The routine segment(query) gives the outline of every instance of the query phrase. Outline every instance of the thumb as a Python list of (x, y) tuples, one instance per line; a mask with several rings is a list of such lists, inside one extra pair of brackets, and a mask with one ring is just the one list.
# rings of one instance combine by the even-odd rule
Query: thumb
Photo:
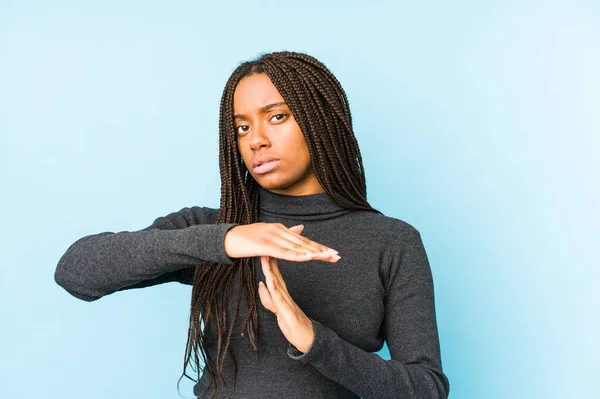
[(304, 225), (297, 225), (289, 228), (289, 229), (298, 234), (301, 234), (302, 230), (303, 232)]

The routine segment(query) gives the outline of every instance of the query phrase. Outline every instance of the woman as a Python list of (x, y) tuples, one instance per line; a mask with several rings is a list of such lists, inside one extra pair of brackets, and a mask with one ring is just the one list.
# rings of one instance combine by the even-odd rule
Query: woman
[[(223, 92), (220, 113), (220, 144), (221, 208), (191, 207), (157, 219), (150, 227), (136, 232), (102, 233), (77, 240), (58, 262), (56, 282), (79, 299), (91, 301), (119, 290), (144, 287), (171, 281), (193, 285), (189, 331), (182, 378), (190, 362), (199, 379), (193, 390), (196, 397), (379, 398), (447, 398), (450, 383), (442, 371), (430, 267), (418, 230), (403, 221), (382, 215), (367, 203), (365, 178), (360, 151), (353, 132), (348, 100), (339, 82), (321, 62), (303, 53), (275, 52), (241, 64), (230, 77)], [(386, 340), (392, 359), (387, 362), (373, 352), (380, 350)]]

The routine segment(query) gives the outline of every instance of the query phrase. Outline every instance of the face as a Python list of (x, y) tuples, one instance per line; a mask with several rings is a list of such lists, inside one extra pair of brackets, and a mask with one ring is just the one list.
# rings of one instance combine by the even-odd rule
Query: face
[(245, 77), (238, 84), (234, 93), (233, 105), (238, 147), (247, 168), (255, 180), (264, 188), (278, 194), (298, 196), (324, 192), (313, 171), (305, 137), (285, 101), (266, 74), (261, 73)]

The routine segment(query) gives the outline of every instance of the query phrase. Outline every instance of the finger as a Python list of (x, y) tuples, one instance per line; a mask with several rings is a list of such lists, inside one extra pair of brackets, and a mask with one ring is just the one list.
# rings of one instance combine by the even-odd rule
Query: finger
[(261, 264), (263, 273), (265, 277), (266, 285), (269, 290), (270, 293), (274, 291), (275, 289), (271, 269), (269, 263), (269, 256), (261, 256)]
[(278, 288), (284, 291), (288, 295), (287, 287), (279, 269), (278, 265), (277, 260), (276, 258), (269, 257), (268, 260), (272, 277), (273, 277), (277, 284), (276, 283), (277, 288)]
[(285, 253), (285, 252), (292, 251), (299, 254), (310, 253), (314, 253), (321, 252), (321, 248), (319, 246), (315, 245), (309, 240), (290, 231), (279, 231), (276, 235), (271, 238), (271, 242), (281, 250)]
[(274, 305), (270, 294), (267, 288), (264, 283), (261, 280), (259, 283), (258, 291), (261, 302), (266, 309), (274, 313), (276, 313)]
[(289, 230), (290, 230), (297, 234), (301, 234), (302, 230), (303, 232), (304, 226), (302, 225), (297, 225), (289, 228)]
[(263, 272), (265, 276), (267, 287), (272, 295), (278, 291), (278, 290), (283, 288), (282, 281), (276, 276), (271, 264), (270, 257), (264, 257), (264, 261), (261, 257), (261, 261), (263, 262)]
[(299, 253), (287, 251), (282, 250), (276, 258), (297, 262), (302, 262), (314, 260), (326, 261), (330, 263), (334, 263), (338, 261), (341, 257), (338, 255), (330, 254), (319, 252), (311, 252)]
[(328, 253), (320, 252), (311, 247), (307, 247), (306, 245), (291, 241), (281, 236), (271, 237), (270, 241), (267, 245), (267, 255), (277, 258), (294, 261), (306, 261), (316, 259), (324, 260), (329, 259), (332, 255)]
[(266, 284), (273, 303), (275, 307), (279, 310), (282, 306), (289, 306), (289, 301), (286, 299), (289, 298), (289, 293), (288, 293), (282, 278), (279, 280), (275, 275), (275, 273), (272, 269), (271, 262), (268, 256), (262, 256), (261, 261), (263, 272), (265, 276)]
[(263, 273), (265, 276), (266, 285), (264, 288), (268, 290), (269, 297), (270, 301), (269, 304), (271, 308), (270, 310), (276, 314), (278, 314), (281, 306), (286, 306), (287, 302), (283, 299), (280, 291), (279, 291), (272, 272), (270, 268), (269, 256), (261, 256), (261, 262)]
[(271, 237), (271, 242), (278, 250), (271, 255), (277, 258), (295, 261), (322, 260), (333, 262), (337, 262), (340, 258), (337, 251), (321, 244), (319, 244), (295, 233), (294, 230), (298, 230), (298, 226), (293, 226), (293, 230), (285, 228), (277, 231), (280, 234)]
[(282, 291), (279, 293), (284, 293), (289, 296), (285, 282), (279, 270), (277, 263), (277, 260), (278, 259), (266, 256), (261, 258), (261, 263), (263, 268), (263, 272), (267, 281), (267, 285), (271, 293), (278, 291)]
[[(297, 225), (290, 228), (285, 228), (281, 229), (282, 237), (290, 242), (294, 248), (302, 248), (308, 251), (313, 252), (318, 252), (327, 251), (330, 253), (338, 254), (336, 253), (338, 252), (324, 245), (311, 240), (301, 235), (300, 234), (304, 227), (303, 225)], [(302, 252), (301, 250), (295, 250), (298, 252)], [(301, 228), (301, 231), (297, 231), (297, 230)]]
[(305, 248), (312, 252), (326, 252), (336, 254), (339, 252), (327, 246), (311, 240), (304, 236), (300, 235), (300, 233), (290, 229), (289, 228), (285, 237), (288, 240), (297, 248)]

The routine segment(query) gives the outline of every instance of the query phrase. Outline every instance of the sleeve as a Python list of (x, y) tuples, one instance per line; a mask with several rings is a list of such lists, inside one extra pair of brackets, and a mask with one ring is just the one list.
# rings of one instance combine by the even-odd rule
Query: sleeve
[(300, 352), (291, 344), (287, 356), (313, 366), (330, 379), (336, 381), (363, 398), (447, 399), (449, 392), (449, 382), (442, 369), (438, 333), (434, 305), (433, 280), (427, 256), (418, 231), (412, 227), (411, 231), (403, 233), (405, 244), (401, 253), (393, 256), (386, 291), (386, 307), (383, 331), (391, 356), (391, 360), (385, 360), (375, 353), (371, 353), (351, 344), (338, 336), (333, 330), (312, 319), (315, 335), (311, 348), (305, 353)]
[(58, 262), (54, 277), (57, 284), (74, 296), (85, 301), (93, 301), (117, 291), (134, 288), (140, 288), (172, 281), (178, 281), (185, 284), (192, 284), (195, 266), (202, 263), (210, 263), (233, 264), (233, 260), (226, 255), (224, 248), (224, 239), (226, 232), (237, 224), (215, 224), (218, 210), (204, 207), (191, 207), (157, 218), (152, 225), (138, 231), (105, 232), (83, 237), (72, 244)]

